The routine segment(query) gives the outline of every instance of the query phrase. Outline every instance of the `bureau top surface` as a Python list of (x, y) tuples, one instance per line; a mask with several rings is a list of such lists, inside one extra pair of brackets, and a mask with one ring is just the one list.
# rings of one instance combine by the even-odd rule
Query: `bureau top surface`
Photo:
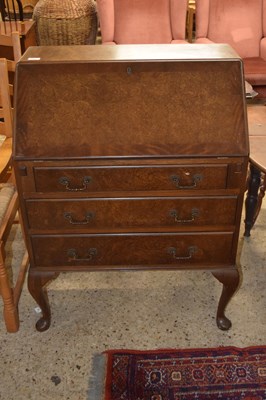
[(133, 61), (133, 60), (141, 62), (151, 60), (155, 61), (202, 60), (219, 60), (223, 59), (234, 60), (241, 60), (235, 51), (229, 46), (225, 44), (214, 44), (210, 45), (200, 44), (173, 44), (171, 45), (157, 44), (146, 45), (132, 45), (80, 46), (38, 46), (28, 48), (20, 60), (20, 64), (29, 63), (46, 63), (91, 62)]
[(248, 155), (248, 142), (243, 70), (242, 61), (228, 45), (183, 45), (148, 45), (33, 47), (27, 50), (18, 64), (16, 76), (14, 149), (13, 154), (16, 159), (49, 159), (115, 157), (170, 157)]

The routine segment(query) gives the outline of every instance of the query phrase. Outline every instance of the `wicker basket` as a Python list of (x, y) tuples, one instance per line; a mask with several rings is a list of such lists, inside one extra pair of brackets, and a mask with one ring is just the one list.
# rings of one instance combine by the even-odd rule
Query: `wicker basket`
[(34, 9), (33, 18), (36, 23), (36, 27), (37, 45), (76, 45), (95, 44), (98, 26), (96, 8), (96, 4), (94, 0), (39, 0)]

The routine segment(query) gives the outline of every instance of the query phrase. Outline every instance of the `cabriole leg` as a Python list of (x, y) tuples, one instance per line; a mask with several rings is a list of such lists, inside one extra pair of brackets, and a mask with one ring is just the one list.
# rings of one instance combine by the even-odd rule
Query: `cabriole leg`
[(225, 310), (230, 300), (235, 293), (238, 287), (240, 278), (239, 273), (237, 269), (229, 269), (231, 270), (215, 271), (212, 272), (213, 276), (217, 279), (223, 284), (223, 288), (221, 296), (219, 302), (217, 312), (216, 320), (218, 328), (222, 330), (227, 330), (231, 328), (231, 322), (225, 315)]
[(42, 317), (37, 321), (36, 325), (36, 329), (40, 332), (47, 330), (50, 326), (51, 320), (51, 314), (49, 302), (47, 294), (46, 286), (49, 282), (57, 277), (60, 273), (50, 272), (35, 271), (34, 269), (30, 269), (28, 276), (28, 288), (30, 293), (37, 303), (41, 309), (42, 313)]

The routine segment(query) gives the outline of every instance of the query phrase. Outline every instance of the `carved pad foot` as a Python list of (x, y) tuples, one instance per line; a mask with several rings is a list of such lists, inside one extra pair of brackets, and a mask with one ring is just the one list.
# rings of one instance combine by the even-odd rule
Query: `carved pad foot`
[(220, 317), (216, 319), (217, 324), (218, 328), (224, 331), (226, 331), (230, 329), (232, 325), (231, 321), (225, 316), (224, 317)]
[(51, 322), (51, 318), (44, 319), (46, 318), (42, 317), (37, 321), (36, 326), (37, 331), (42, 332), (43, 332), (49, 329)]

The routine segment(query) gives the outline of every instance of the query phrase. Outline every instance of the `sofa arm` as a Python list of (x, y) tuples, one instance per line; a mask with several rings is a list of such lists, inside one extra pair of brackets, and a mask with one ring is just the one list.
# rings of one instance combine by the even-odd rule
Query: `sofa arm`
[(266, 61), (266, 37), (262, 38), (262, 39), (260, 43), (260, 57), (264, 60)]

